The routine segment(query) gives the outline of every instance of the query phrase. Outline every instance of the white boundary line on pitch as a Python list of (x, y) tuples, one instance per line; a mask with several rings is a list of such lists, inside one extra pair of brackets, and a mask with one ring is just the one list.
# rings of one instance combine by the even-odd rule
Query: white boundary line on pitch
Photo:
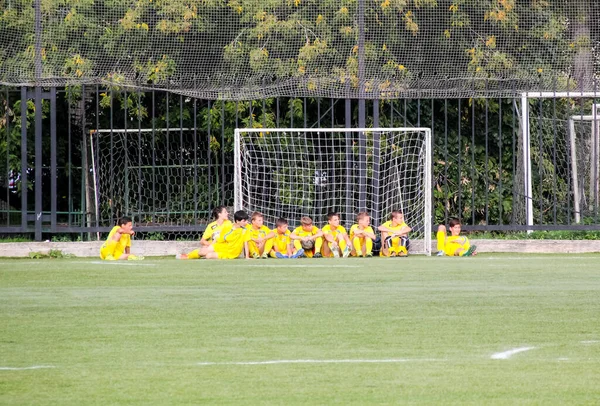
[(40, 365), (42, 366), (19, 367), (1, 367), (0, 365), (0, 370), (12, 371), (29, 370), (43, 369), (56, 368), (53, 366), (46, 366)]
[(587, 341), (582, 341), (579, 343), (584, 344), (595, 344), (600, 343), (600, 340), (585, 340)]
[(531, 350), (537, 348), (535, 347), (518, 347), (520, 348), (515, 348), (507, 351), (495, 353), (491, 355), (490, 359), (508, 359), (513, 355), (523, 352)]
[[(527, 260), (541, 260), (552, 259), (565, 256), (571, 259), (595, 259), (594, 256), (595, 253), (592, 253), (588, 256), (574, 256), (581, 253), (575, 253), (571, 254), (567, 253), (557, 254), (549, 254), (546, 256), (533, 256), (529, 253), (522, 253), (522, 256), (516, 256), (508, 255), (496, 256), (492, 255), (498, 253), (486, 253), (484, 252), (482, 257), (482, 253), (472, 258), (482, 258), (486, 260), (520, 260), (518, 261)], [(434, 258), (433, 254), (431, 258)]]
[(265, 365), (288, 364), (346, 364), (351, 363), (355, 364), (364, 363), (396, 363), (419, 362), (436, 362), (447, 361), (443, 359), (414, 359), (400, 358), (398, 359), (341, 359), (337, 360), (333, 359), (323, 359), (325, 360), (311, 359), (285, 360), (250, 361), (226, 362), (198, 362), (197, 365), (202, 366), (216, 366), (239, 365)]
[(126, 261), (122, 260), (124, 261), (92, 261), (87, 263), (94, 264), (105, 265), (114, 266), (112, 265), (121, 266), (156, 266), (156, 264), (152, 263), (142, 263), (130, 261)]
[(313, 264), (309, 265), (307, 264), (303, 265), (297, 264), (299, 265), (285, 265), (281, 264), (277, 265), (273, 264), (253, 264), (251, 265), (245, 265), (245, 267), (249, 267), (272, 268), (283, 268), (281, 267), (290, 268), (362, 268), (362, 266), (356, 265), (341, 265), (319, 264)]

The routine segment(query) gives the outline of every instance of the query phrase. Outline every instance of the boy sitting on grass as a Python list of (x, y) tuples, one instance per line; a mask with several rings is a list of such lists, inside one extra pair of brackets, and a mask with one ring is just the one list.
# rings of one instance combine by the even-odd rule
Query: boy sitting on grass
[(124, 216), (120, 219), (117, 225), (112, 228), (106, 240), (101, 247), (100, 254), (101, 259), (110, 261), (115, 260), (141, 260), (145, 258), (142, 255), (136, 256), (130, 253), (131, 245), (131, 238), (135, 233), (132, 229), (132, 218)]

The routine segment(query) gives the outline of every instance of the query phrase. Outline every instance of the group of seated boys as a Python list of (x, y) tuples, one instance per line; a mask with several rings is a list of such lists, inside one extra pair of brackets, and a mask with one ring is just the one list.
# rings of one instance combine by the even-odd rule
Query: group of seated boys
[[(255, 258), (344, 257), (352, 256), (363, 257), (372, 256), (373, 246), (376, 236), (370, 224), (370, 217), (365, 211), (357, 214), (357, 223), (352, 226), (349, 233), (340, 224), (340, 215), (332, 212), (327, 215), (328, 223), (320, 229), (314, 225), (312, 219), (306, 215), (300, 219), (301, 225), (292, 231), (288, 230), (288, 221), (280, 217), (272, 230), (265, 226), (263, 214), (257, 212), (253, 213), (248, 224), (248, 215), (243, 211), (234, 212), (234, 222), (228, 221), (225, 207), (218, 207), (214, 213), (216, 220), (208, 225), (201, 241), (202, 247), (187, 254), (178, 255), (179, 259), (214, 258), (227, 259), (240, 257), (243, 252), (246, 258)], [(408, 234), (411, 230), (404, 221), (402, 213), (395, 211), (392, 215), (392, 219), (378, 228), (386, 242), (381, 251), (381, 256), (406, 256), (408, 252)]]
[[(178, 254), (177, 259), (232, 259), (241, 257), (258, 259), (277, 258), (366, 257), (373, 257), (373, 247), (377, 237), (370, 223), (370, 215), (365, 212), (359, 213), (349, 233), (340, 224), (340, 215), (331, 211), (327, 216), (327, 224), (320, 229), (314, 225), (312, 219), (306, 215), (300, 219), (301, 225), (292, 231), (288, 230), (288, 220), (279, 217), (273, 230), (264, 225), (264, 216), (258, 212), (253, 213), (248, 224), (249, 217), (247, 213), (241, 210), (234, 213), (233, 223), (230, 221), (226, 207), (220, 206), (213, 211), (215, 221), (207, 225), (200, 242), (201, 247), (186, 254)], [(377, 228), (381, 235), (381, 248), (378, 254), (383, 257), (404, 257), (408, 255), (410, 243), (408, 236), (411, 229), (405, 222), (403, 212), (393, 210), (389, 220)], [(102, 246), (100, 254), (101, 258), (107, 260), (126, 259), (131, 261), (144, 258), (130, 254), (131, 238), (134, 234), (131, 218), (125, 217), (111, 231), (106, 242)], [(452, 219), (449, 224), (451, 235), (447, 237), (445, 225), (439, 226), (437, 236), (438, 255), (459, 256), (469, 256), (476, 255), (475, 246), (471, 246), (467, 238), (459, 235), (461, 228), (459, 220)]]

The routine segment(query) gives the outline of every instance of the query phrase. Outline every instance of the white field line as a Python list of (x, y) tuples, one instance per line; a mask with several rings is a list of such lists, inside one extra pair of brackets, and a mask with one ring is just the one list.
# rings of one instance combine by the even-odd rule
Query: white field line
[(380, 364), (389, 363), (425, 362), (447, 361), (442, 359), (414, 359), (400, 358), (398, 359), (328, 359), (321, 360), (315, 359), (281, 360), (251, 361), (227, 362), (200, 362), (196, 365), (203, 366), (213, 366), (236, 365), (264, 365), (287, 364), (346, 364), (351, 363), (355, 364), (364, 363), (382, 363)]
[(91, 261), (90, 264), (100, 265), (119, 266), (156, 266), (156, 264), (152, 263), (142, 263), (135, 261)]
[(506, 351), (492, 354), (490, 359), (508, 359), (513, 355), (523, 352), (531, 350), (537, 348), (535, 347), (519, 347), (521, 348), (516, 348)]
[(53, 366), (45, 366), (41, 365), (39, 366), (19, 367), (1, 367), (0, 365), (0, 370), (13, 371), (26, 370), (30, 370), (43, 369), (56, 368)]
[(579, 343), (584, 344), (595, 344), (600, 343), (600, 340), (585, 340), (587, 341), (582, 341)]
[[(508, 260), (513, 261), (534, 260), (536, 261), (557, 258), (567, 257), (571, 260), (580, 260), (591, 259), (595, 258), (594, 253), (589, 253), (592, 255), (586, 256), (574, 256), (574, 254), (565, 253), (561, 254), (548, 254), (548, 256), (532, 256), (524, 252), (522, 256), (512, 256), (508, 255), (504, 256), (497, 256), (489, 255), (492, 253), (484, 253), (483, 257), (480, 252), (475, 258), (479, 257), (479, 258), (487, 260)], [(436, 259), (433, 253), (431, 259)]]
[(245, 265), (245, 267), (269, 268), (283, 268), (281, 267), (290, 268), (362, 268), (362, 266), (354, 265), (342, 265), (320, 264), (313, 264), (307, 265), (309, 264), (299, 265), (285, 265), (281, 263), (277, 265), (273, 264), (257, 264)]

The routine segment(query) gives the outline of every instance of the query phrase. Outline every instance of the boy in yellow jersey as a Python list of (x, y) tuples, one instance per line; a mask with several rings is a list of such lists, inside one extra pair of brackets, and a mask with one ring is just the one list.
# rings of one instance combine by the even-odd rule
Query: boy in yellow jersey
[(405, 222), (403, 213), (397, 210), (393, 210), (389, 220), (377, 228), (381, 232), (382, 248), (380, 255), (386, 257), (407, 256), (410, 243), (408, 236), (408, 234), (412, 229)]
[(370, 217), (367, 212), (360, 212), (357, 216), (357, 223), (352, 226), (350, 230), (350, 239), (352, 243), (352, 248), (351, 255), (361, 257), (372, 257), (372, 252), (373, 242), (376, 238), (374, 231), (370, 225)]
[(351, 252), (350, 248), (352, 244), (344, 227), (340, 225), (340, 215), (331, 211), (327, 216), (329, 223), (322, 228), (323, 236), (325, 242), (322, 247), (322, 255), (325, 257), (333, 257), (337, 258), (341, 256), (345, 258), (349, 256)]
[(296, 250), (292, 243), (291, 234), (288, 228), (288, 221), (282, 217), (276, 220), (276, 228), (273, 230), (275, 234), (273, 238), (273, 245), (269, 255), (274, 258), (298, 258), (304, 255), (304, 250), (301, 248)]
[(307, 216), (303, 216), (301, 219), (301, 226), (297, 227), (291, 234), (290, 237), (293, 241), (294, 246), (296, 250), (303, 249), (306, 256), (310, 258), (312, 257), (317, 258), (322, 257), (321, 250), (323, 241), (322, 237), (323, 233), (320, 229), (313, 225), (313, 222), (311, 218)]
[(131, 245), (131, 238), (135, 233), (132, 229), (132, 219), (129, 217), (124, 217), (119, 220), (118, 225), (114, 226), (110, 232), (107, 239), (100, 248), (100, 256), (102, 260), (142, 260), (144, 256), (135, 256), (130, 253)]
[(444, 225), (439, 225), (437, 233), (437, 242), (438, 256), (473, 256), (477, 255), (476, 247), (475, 245), (471, 245), (468, 238), (464, 236), (460, 236), (461, 228), (461, 224), (459, 220), (453, 217), (448, 223), (451, 235), (447, 237), (446, 228)]
[[(201, 238), (200, 243), (201, 247), (205, 247), (210, 245), (216, 241), (223, 227), (224, 227), (232, 223), (228, 218), (228, 212), (225, 206), (218, 206), (213, 211), (213, 217), (215, 220), (207, 225), (205, 230)], [(187, 254), (179, 254), (175, 257), (178, 259), (196, 259), (200, 258), (199, 249), (197, 249)]]
[(247, 225), (248, 216), (245, 211), (241, 210), (234, 213), (234, 222), (230, 223), (223, 227), (216, 241), (211, 245), (203, 247), (199, 250), (199, 255), (208, 259), (234, 259), (239, 257), (244, 251), (246, 260), (249, 258), (248, 243), (250, 235), (246, 227)]
[(250, 235), (250, 239), (248, 243), (249, 252), (251, 257), (256, 259), (260, 258), (267, 259), (270, 252), (273, 246), (275, 234), (275, 232), (271, 231), (268, 227), (264, 226), (264, 216), (258, 212), (253, 212), (251, 219), (251, 224), (247, 225)]

